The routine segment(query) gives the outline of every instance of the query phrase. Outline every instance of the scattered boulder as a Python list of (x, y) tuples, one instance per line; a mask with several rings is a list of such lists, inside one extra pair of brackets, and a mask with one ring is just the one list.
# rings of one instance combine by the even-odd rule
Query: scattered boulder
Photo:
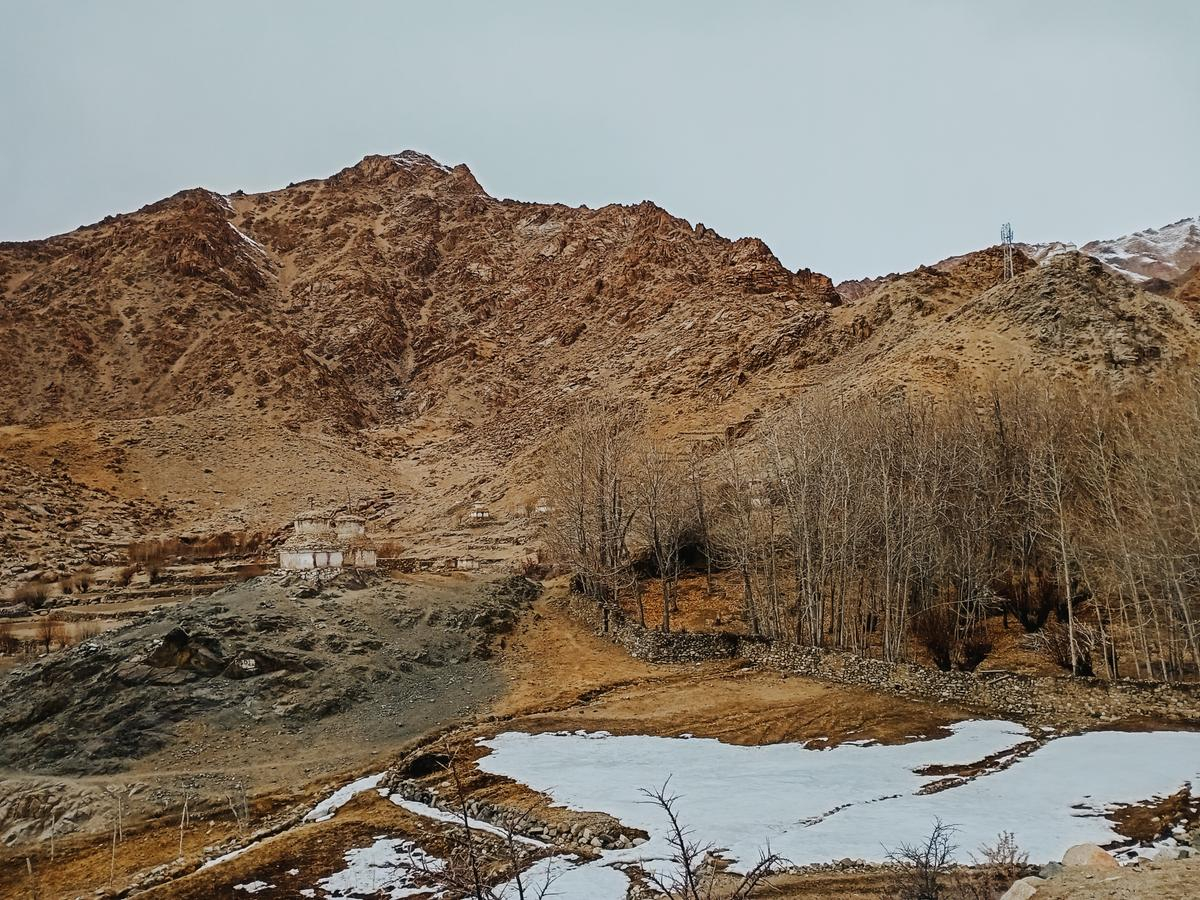
[(188, 668), (205, 675), (215, 675), (221, 672), (227, 664), (222, 655), (219, 642), (212, 637), (200, 635), (191, 635), (183, 628), (177, 625), (159, 640), (157, 644), (147, 655), (144, 661), (146, 665), (156, 668)]
[(1041, 868), (1037, 874), (1044, 879), (1050, 879), (1061, 873), (1065, 868), (1061, 862), (1051, 861)]
[(1028, 900), (1036, 895), (1039, 886), (1045, 883), (1046, 879), (1036, 876), (1028, 876), (1018, 880), (1001, 896), (1000, 900)]
[(1073, 846), (1067, 850), (1062, 859), (1062, 865), (1068, 868), (1085, 867), (1104, 869), (1119, 869), (1119, 863), (1107, 851), (1095, 844), (1085, 843)]
[(1188, 859), (1192, 854), (1190, 848), (1182, 846), (1173, 846), (1171, 847), (1163, 847), (1156, 852), (1154, 858), (1156, 861), (1161, 860), (1171, 860)]

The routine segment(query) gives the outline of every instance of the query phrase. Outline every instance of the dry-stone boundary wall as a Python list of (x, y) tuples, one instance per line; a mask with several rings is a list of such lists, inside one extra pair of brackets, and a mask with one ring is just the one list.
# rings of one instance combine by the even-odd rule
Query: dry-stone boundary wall
[(808, 648), (728, 632), (676, 633), (667, 634), (606, 612), (590, 598), (573, 594), (564, 602), (572, 616), (596, 633), (621, 646), (637, 658), (657, 663), (686, 663), (726, 659), (741, 660), (782, 671), (927, 700), (950, 703), (1024, 721), (1050, 723), (1078, 723), (1085, 720), (1141, 719), (1167, 719), (1200, 726), (1200, 685), (1174, 685), (1126, 680), (1023, 675), (1009, 672), (945, 672), (926, 666), (867, 658), (845, 652)]

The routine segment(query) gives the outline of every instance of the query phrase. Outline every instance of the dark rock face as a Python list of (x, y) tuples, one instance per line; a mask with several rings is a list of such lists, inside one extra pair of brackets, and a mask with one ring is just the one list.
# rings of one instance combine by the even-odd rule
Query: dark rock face
[(153, 613), (136, 623), (13, 671), (0, 684), (0, 767), (51, 773), (109, 773), (170, 744), (180, 723), (196, 721), (222, 730), (267, 725), (274, 730), (302, 729), (333, 716), (347, 716), (355, 728), (370, 724), (364, 707), (394, 719), (384, 725), (401, 729), (417, 701), (434, 707), (420, 707), (420, 721), (461, 709), (473, 699), (459, 691), (465, 685), (478, 685), (481, 699), (495, 679), (486, 663), (494, 637), (508, 632), (540, 587), (519, 577), (485, 586), (457, 587), (462, 594), (432, 605), (408, 602), (401, 589), (381, 580), (367, 586), (340, 584), (314, 592), (273, 575), (250, 581), (180, 607)]

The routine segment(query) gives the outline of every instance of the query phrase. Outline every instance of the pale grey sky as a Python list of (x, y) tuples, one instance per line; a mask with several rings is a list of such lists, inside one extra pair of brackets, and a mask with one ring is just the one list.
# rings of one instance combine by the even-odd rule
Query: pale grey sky
[(657, 0), (576, 2), (223, 2), (0, 0), (0, 241), (42, 237), (138, 207), (189, 186), (255, 191), (334, 172), (368, 154), (416, 148), (450, 164), (466, 162), (493, 196), (592, 205), (648, 199), (730, 237), (759, 235), (790, 268), (808, 266), (840, 279), (904, 269), (995, 242), (1001, 221), (1012, 220), (1018, 240), (1091, 240), (1200, 214), (1200, 4), (1197, 0), (1011, 0), (849, 0), (845, 2), (716, 2)]

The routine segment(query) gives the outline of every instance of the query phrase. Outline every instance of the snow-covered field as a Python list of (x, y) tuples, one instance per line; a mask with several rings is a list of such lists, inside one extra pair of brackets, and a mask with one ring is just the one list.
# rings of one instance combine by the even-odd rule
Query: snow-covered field
[[(1083, 842), (1109, 843), (1120, 839), (1103, 813), (1108, 807), (1172, 793), (1189, 783), (1200, 788), (1200, 733), (1163, 731), (1148, 733), (1096, 732), (1053, 739), (1023, 757), (1018, 748), (1034, 737), (1024, 726), (1002, 721), (973, 721), (957, 724), (949, 737), (894, 746), (847, 744), (821, 751), (798, 743), (739, 747), (714, 740), (576, 733), (537, 734), (505, 733), (481, 743), (492, 751), (477, 763), (482, 770), (515, 779), (573, 809), (605, 812), (652, 835), (650, 841), (636, 849), (606, 852), (600, 861), (577, 867), (573, 875), (586, 883), (589, 898), (624, 897), (624, 880), (611, 865), (645, 859), (656, 869), (666, 868), (665, 815), (640, 792), (670, 782), (670, 792), (679, 795), (678, 811), (697, 839), (724, 849), (737, 868), (751, 865), (766, 844), (797, 866), (849, 857), (882, 862), (901, 843), (921, 841), (938, 818), (956, 827), (957, 859), (970, 862), (970, 852), (1008, 830), (1035, 862), (1056, 859), (1071, 845)], [(926, 765), (962, 766), (994, 757), (981, 774), (934, 793), (919, 792), (947, 776), (918, 774)], [(560, 897), (576, 897), (566, 873), (554, 883)]]
[[(857, 741), (822, 750), (821, 742), (739, 747), (711, 739), (616, 736), (605, 733), (502, 734), (480, 743), (491, 752), (476, 763), (483, 771), (512, 778), (575, 810), (606, 812), (626, 825), (646, 830), (651, 840), (634, 849), (606, 851), (592, 863), (566, 854), (543, 859), (522, 876), (526, 887), (552, 882), (548, 896), (571, 900), (623, 900), (629, 881), (618, 866), (635, 863), (663, 873), (670, 868), (665, 814), (642, 793), (670, 781), (668, 793), (679, 796), (677, 811), (695, 839), (721, 849), (736, 870), (752, 865), (766, 846), (796, 866), (851, 857), (880, 862), (902, 844), (922, 841), (937, 819), (954, 826), (958, 861), (968, 862), (981, 845), (1009, 830), (1035, 863), (1059, 858), (1070, 845), (1085, 842), (1108, 844), (1122, 840), (1103, 813), (1111, 807), (1171, 794), (1188, 784), (1200, 791), (1200, 733), (1163, 731), (1145, 733), (1097, 732), (1061, 737), (1034, 733), (1013, 722), (983, 720), (958, 723), (947, 737), (889, 746)], [(381, 891), (392, 899), (422, 895), (418, 871), (435, 872), (441, 863), (407, 841), (380, 836), (373, 845), (348, 852), (346, 868), (321, 882), (304, 896), (352, 897)], [(386, 796), (381, 773), (345, 785), (311, 811), (308, 821), (328, 819), (356, 793), (373, 789)], [(452, 814), (393, 794), (390, 799), (413, 814), (441, 821), (458, 821)], [(495, 826), (471, 819), (472, 829), (502, 834)], [(518, 896), (514, 883), (498, 889), (501, 897)], [(271, 886), (253, 883), (238, 886), (249, 894)]]

